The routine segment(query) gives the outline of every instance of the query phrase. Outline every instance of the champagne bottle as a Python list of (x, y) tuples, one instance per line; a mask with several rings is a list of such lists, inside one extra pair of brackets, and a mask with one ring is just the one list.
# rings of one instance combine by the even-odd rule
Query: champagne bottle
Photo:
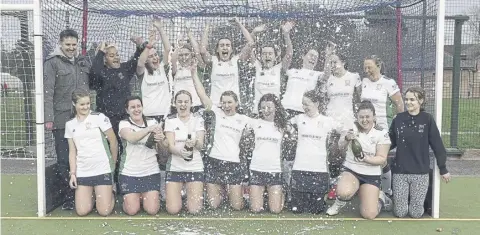
[(154, 134), (153, 132), (151, 133), (150, 134), (145, 144), (145, 146), (151, 149), (154, 149), (155, 143)]
[[(185, 161), (191, 161), (193, 159), (193, 147), (187, 147), (187, 146), (185, 143), (184, 149), (187, 151), (192, 152), (192, 154), (187, 157), (184, 158)], [(187, 140), (191, 140), (192, 137), (191, 134), (188, 134), (187, 136)]]
[(360, 143), (357, 139), (353, 139), (351, 144), (351, 148), (355, 159), (360, 161), (364, 159), (363, 151), (362, 147)]

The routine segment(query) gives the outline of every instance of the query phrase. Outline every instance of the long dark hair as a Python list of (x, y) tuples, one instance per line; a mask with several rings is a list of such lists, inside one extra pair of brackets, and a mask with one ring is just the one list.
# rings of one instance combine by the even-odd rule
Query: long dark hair
[(269, 101), (273, 102), (275, 106), (274, 123), (278, 130), (283, 132), (286, 130), (287, 124), (287, 116), (284, 108), (280, 101), (280, 100), (276, 95), (272, 94), (266, 94), (261, 97), (261, 98), (258, 104), (258, 109), (260, 118), (264, 119), (262, 111), (261, 113), (260, 111), (262, 102), (269, 102)]
[(413, 93), (414, 95), (417, 99), (420, 104), (420, 100), (424, 100), (423, 101), (420, 105), (420, 111), (425, 111), (425, 107), (426, 99), (426, 93), (424, 89), (420, 87), (416, 86), (412, 87), (410, 87), (406, 90), (405, 94), (409, 92)]
[(77, 88), (72, 92), (72, 96), (71, 99), (73, 103), (72, 102), (72, 107), (71, 118), (74, 118), (77, 114), (75, 106), (76, 103), (77, 105), (78, 100), (85, 97), (89, 97), (90, 99), (90, 93), (86, 90), (81, 88)]
[[(141, 98), (142, 97), (136, 96), (130, 96), (126, 98), (124, 105), (126, 110), (128, 109), (129, 103), (131, 101), (135, 100), (139, 100), (143, 108), (143, 102)], [(145, 116), (142, 111), (142, 118), (144, 123), (144, 127), (141, 127), (131, 121), (130, 115), (128, 115), (127, 120), (129, 123), (137, 127), (142, 128), (146, 128), (148, 126), (147, 121)]]

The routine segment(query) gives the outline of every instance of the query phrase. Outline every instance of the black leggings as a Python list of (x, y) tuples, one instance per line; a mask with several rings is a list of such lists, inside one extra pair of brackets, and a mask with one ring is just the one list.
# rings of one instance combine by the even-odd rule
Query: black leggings
[(325, 209), (326, 205), (324, 199), (325, 194), (323, 193), (314, 193), (306, 192), (292, 191), (291, 208), (293, 213), (308, 213), (317, 214), (322, 213)]

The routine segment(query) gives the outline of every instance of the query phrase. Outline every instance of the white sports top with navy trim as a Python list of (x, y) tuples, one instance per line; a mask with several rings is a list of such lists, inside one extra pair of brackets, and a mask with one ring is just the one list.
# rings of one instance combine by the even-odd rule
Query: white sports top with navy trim
[(76, 163), (76, 177), (88, 177), (111, 173), (113, 169), (113, 161), (107, 140), (104, 135), (104, 132), (112, 128), (112, 126), (108, 117), (101, 113), (94, 112), (90, 112), (90, 114), (86, 117), (84, 121), (79, 121), (76, 117), (66, 123), (64, 138), (73, 139), (73, 141), (77, 150)]
[(275, 127), (274, 122), (271, 122), (260, 119), (252, 119), (248, 126), (253, 129), (255, 136), (254, 144), (255, 146), (252, 154), (252, 158), (250, 166), (250, 169), (256, 171), (277, 173), (282, 171), (281, 164), (281, 147), (283, 134)]
[(223, 110), (213, 105), (212, 110), (215, 115), (215, 125), (214, 142), (209, 156), (213, 158), (225, 161), (240, 163), (240, 149), (239, 144), (244, 130), (247, 124), (251, 120), (247, 116), (236, 113), (235, 115), (229, 116), (226, 115)]
[(141, 93), (143, 105), (143, 114), (146, 116), (152, 116), (167, 115), (170, 111), (172, 97), (170, 84), (166, 73), (164, 69), (165, 65), (163, 61), (159, 64), (159, 68), (150, 75), (146, 69), (144, 73), (141, 84)]
[[(373, 128), (367, 133), (359, 132), (355, 126), (355, 132), (357, 136), (357, 139), (362, 147), (363, 152), (366, 158), (375, 156), (376, 150), (377, 145), (387, 144), (391, 144), (389, 136), (387, 130), (380, 130)], [(378, 165), (372, 165), (368, 163), (361, 161), (355, 160), (351, 147), (351, 144), (349, 144), (344, 163), (344, 166), (355, 172), (359, 174), (368, 175), (373, 175), (378, 176), (382, 174), (382, 167)]]
[[(131, 143), (124, 139), (122, 139), (122, 143), (124, 147), (124, 150), (121, 159), (119, 173), (123, 175), (135, 177), (142, 177), (160, 173), (156, 155), (157, 153), (156, 149), (151, 149), (145, 146), (150, 134), (149, 134), (137, 142)], [(128, 128), (136, 132), (141, 130), (146, 127), (145, 125), (139, 126), (134, 125), (132, 120), (130, 118), (130, 122), (126, 120), (120, 121), (119, 126), (119, 133), (123, 128)], [(147, 126), (157, 125), (157, 121), (154, 119), (147, 119)]]
[(292, 169), (300, 171), (321, 172), (328, 172), (327, 153), (327, 139), (330, 133), (334, 130), (341, 132), (343, 127), (337, 122), (333, 118), (321, 115), (313, 118), (308, 117), (306, 114), (299, 114), (291, 119), (290, 123), (297, 126), (298, 134), (298, 138), (295, 159)]
[(194, 86), (191, 70), (189, 68), (181, 67), (179, 64), (178, 67), (177, 71), (174, 76), (174, 85), (173, 83), (174, 96), (178, 91), (183, 90), (185, 90), (189, 92), (192, 96), (192, 106), (198, 106), (202, 105), (202, 104)]
[[(190, 119), (186, 122), (184, 122), (177, 117), (171, 118), (166, 119), (165, 126), (165, 132), (173, 132), (175, 139), (175, 148), (180, 149), (184, 148), (189, 132), (192, 139), (196, 139), (196, 133), (200, 131), (205, 131), (203, 118), (195, 114), (191, 114)], [(185, 161), (183, 157), (176, 155), (172, 154), (167, 164), (167, 171), (182, 172), (203, 172), (204, 166), (200, 152), (194, 147), (193, 155), (193, 159), (190, 161)]]
[(226, 91), (233, 91), (240, 98), (239, 77), (239, 68), (238, 64), (239, 56), (235, 55), (230, 60), (225, 62), (218, 60), (217, 56), (212, 56), (211, 86), (211, 92), (210, 96), (212, 101), (214, 105), (219, 105), (220, 103), (221, 94)]
[(319, 79), (323, 76), (323, 72), (316, 71), (302, 68), (303, 69), (291, 69), (287, 71), (288, 80), (285, 93), (282, 99), (282, 104), (285, 109), (289, 109), (301, 112), (304, 112), (302, 104), (303, 95), (307, 91), (315, 89), (316, 86)]
[(258, 113), (258, 103), (262, 96), (270, 93), (275, 95), (280, 99), (281, 86), (281, 82), (282, 64), (280, 63), (270, 68), (266, 69), (262, 68), (261, 62), (257, 60), (255, 63), (256, 72), (255, 83), (255, 93), (253, 111), (254, 113)]
[(377, 82), (373, 82), (368, 78), (363, 78), (362, 83), (362, 91), (361, 100), (367, 100), (371, 101), (375, 108), (376, 118), (376, 124), (385, 129), (389, 129), (389, 124), (387, 118), (387, 103), (389, 98), (395, 94), (400, 91), (398, 86), (394, 80), (382, 76)]
[(347, 71), (342, 77), (336, 77), (332, 75), (329, 78), (326, 85), (327, 93), (329, 100), (326, 111), (327, 116), (334, 118), (338, 122), (339, 122), (343, 125), (347, 125), (353, 127), (355, 119), (353, 109), (353, 99), (355, 88), (361, 86), (361, 81), (360, 76), (356, 73), (352, 73)]

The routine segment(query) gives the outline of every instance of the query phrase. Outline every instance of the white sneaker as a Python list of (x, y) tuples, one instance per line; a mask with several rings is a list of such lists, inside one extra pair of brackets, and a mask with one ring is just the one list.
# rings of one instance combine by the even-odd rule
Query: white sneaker
[(346, 204), (346, 202), (336, 199), (333, 205), (328, 208), (326, 212), (327, 215), (332, 216), (337, 215), (340, 211)]
[(379, 198), (379, 199), (383, 205), (383, 210), (388, 212), (391, 211), (392, 211), (393, 205), (393, 201), (382, 191), (380, 191)]

